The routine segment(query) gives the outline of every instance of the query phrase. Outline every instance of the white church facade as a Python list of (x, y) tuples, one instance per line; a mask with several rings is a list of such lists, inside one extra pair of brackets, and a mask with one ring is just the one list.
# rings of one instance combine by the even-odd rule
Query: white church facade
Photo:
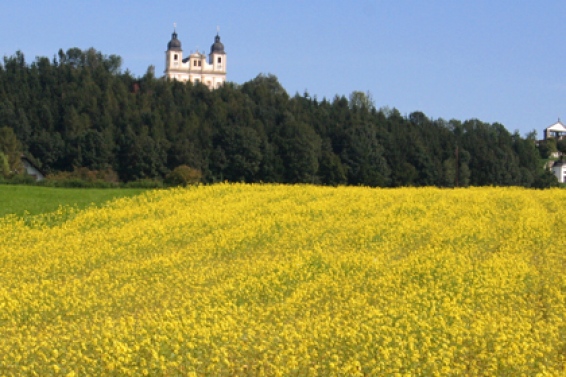
[(165, 68), (165, 77), (171, 80), (176, 80), (182, 82), (201, 83), (205, 85), (210, 89), (214, 89), (218, 88), (224, 84), (226, 80), (226, 54), (224, 50), (224, 46), (220, 40), (220, 36), (217, 34), (214, 42), (211, 47), (210, 52), (207, 58), (204, 52), (197, 51), (193, 52), (187, 57), (183, 57), (183, 51), (180, 43), (175, 29), (167, 46)]

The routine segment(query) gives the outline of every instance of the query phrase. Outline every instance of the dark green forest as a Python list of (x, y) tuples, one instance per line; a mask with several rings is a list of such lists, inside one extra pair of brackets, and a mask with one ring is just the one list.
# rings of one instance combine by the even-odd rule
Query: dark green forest
[(150, 179), (163, 180), (174, 168), (185, 165), (201, 172), (203, 182), (209, 183), (218, 181), (341, 184), (388, 187), (409, 186), (506, 186), (545, 187), (555, 184), (554, 176), (543, 169), (533, 133), (523, 137), (518, 132), (510, 133), (501, 123), (488, 124), (476, 119), (462, 121), (456, 120), (431, 119), (419, 111), (403, 116), (395, 109), (376, 109), (369, 94), (358, 92), (329, 99), (316, 99), (307, 93), (290, 96), (273, 75), (261, 75), (243, 84), (228, 83), (220, 89), (211, 91), (202, 85), (169, 81), (156, 77), (151, 66), (143, 77), (135, 77), (128, 71), (121, 71), (121, 57), (114, 55), (107, 56), (93, 49), (83, 50), (72, 48), (51, 58), (39, 57), (29, 64), (21, 52), (3, 59), (0, 69), (0, 141), (4, 170), (9, 170), (16, 162), (18, 154), (24, 154), (46, 174), (55, 174), (80, 168), (95, 171), (115, 172), (122, 182)]

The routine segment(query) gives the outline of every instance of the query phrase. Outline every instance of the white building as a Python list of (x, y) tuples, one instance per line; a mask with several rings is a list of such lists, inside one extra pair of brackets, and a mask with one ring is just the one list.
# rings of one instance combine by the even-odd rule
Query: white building
[(26, 157), (22, 155), (20, 160), (27, 174), (31, 176), (37, 181), (41, 181), (45, 179), (45, 177), (43, 173)]
[(182, 82), (202, 83), (210, 89), (214, 89), (218, 88), (224, 84), (226, 80), (226, 54), (224, 50), (224, 46), (220, 41), (220, 36), (216, 34), (215, 41), (212, 45), (207, 59), (204, 52), (195, 51), (185, 58), (183, 58), (183, 51), (181, 47), (181, 43), (177, 36), (175, 29), (167, 46), (165, 69), (165, 77)]
[(552, 170), (555, 175), (560, 183), (566, 183), (566, 162), (560, 161), (555, 161), (552, 167)]
[(554, 138), (559, 139), (563, 138), (566, 134), (566, 127), (558, 118), (558, 121), (552, 125), (544, 129), (544, 139)]

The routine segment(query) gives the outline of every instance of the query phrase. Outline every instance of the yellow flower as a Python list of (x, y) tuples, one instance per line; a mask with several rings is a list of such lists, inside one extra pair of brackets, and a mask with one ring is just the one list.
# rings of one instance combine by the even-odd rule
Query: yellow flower
[(117, 200), (99, 209), (61, 210), (24, 221), (16, 217), (0, 218), (0, 339), (0, 373), (18, 375), (205, 375), (334, 375), (407, 375), (408, 369), (416, 375), (561, 375), (563, 366), (566, 279), (564, 273), (565, 219), (555, 205), (566, 198), (565, 190), (534, 191), (515, 188), (473, 188), (465, 189), (407, 188), (391, 190), (350, 187), (221, 184), (194, 188), (152, 191), (138, 197)]

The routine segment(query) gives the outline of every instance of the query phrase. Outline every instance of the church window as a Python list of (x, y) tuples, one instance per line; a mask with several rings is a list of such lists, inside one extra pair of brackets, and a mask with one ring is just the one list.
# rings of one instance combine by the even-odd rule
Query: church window
[(195, 66), (196, 68), (197, 64), (197, 60), (194, 60), (193, 66)]
[(178, 55), (176, 54), (174, 54), (174, 60), (177, 61), (178, 59)]
[(221, 57), (218, 57), (217, 59), (217, 63), (221, 63), (222, 61), (221, 62)]
[(201, 62), (199, 59), (198, 64), (198, 66), (201, 67)]

